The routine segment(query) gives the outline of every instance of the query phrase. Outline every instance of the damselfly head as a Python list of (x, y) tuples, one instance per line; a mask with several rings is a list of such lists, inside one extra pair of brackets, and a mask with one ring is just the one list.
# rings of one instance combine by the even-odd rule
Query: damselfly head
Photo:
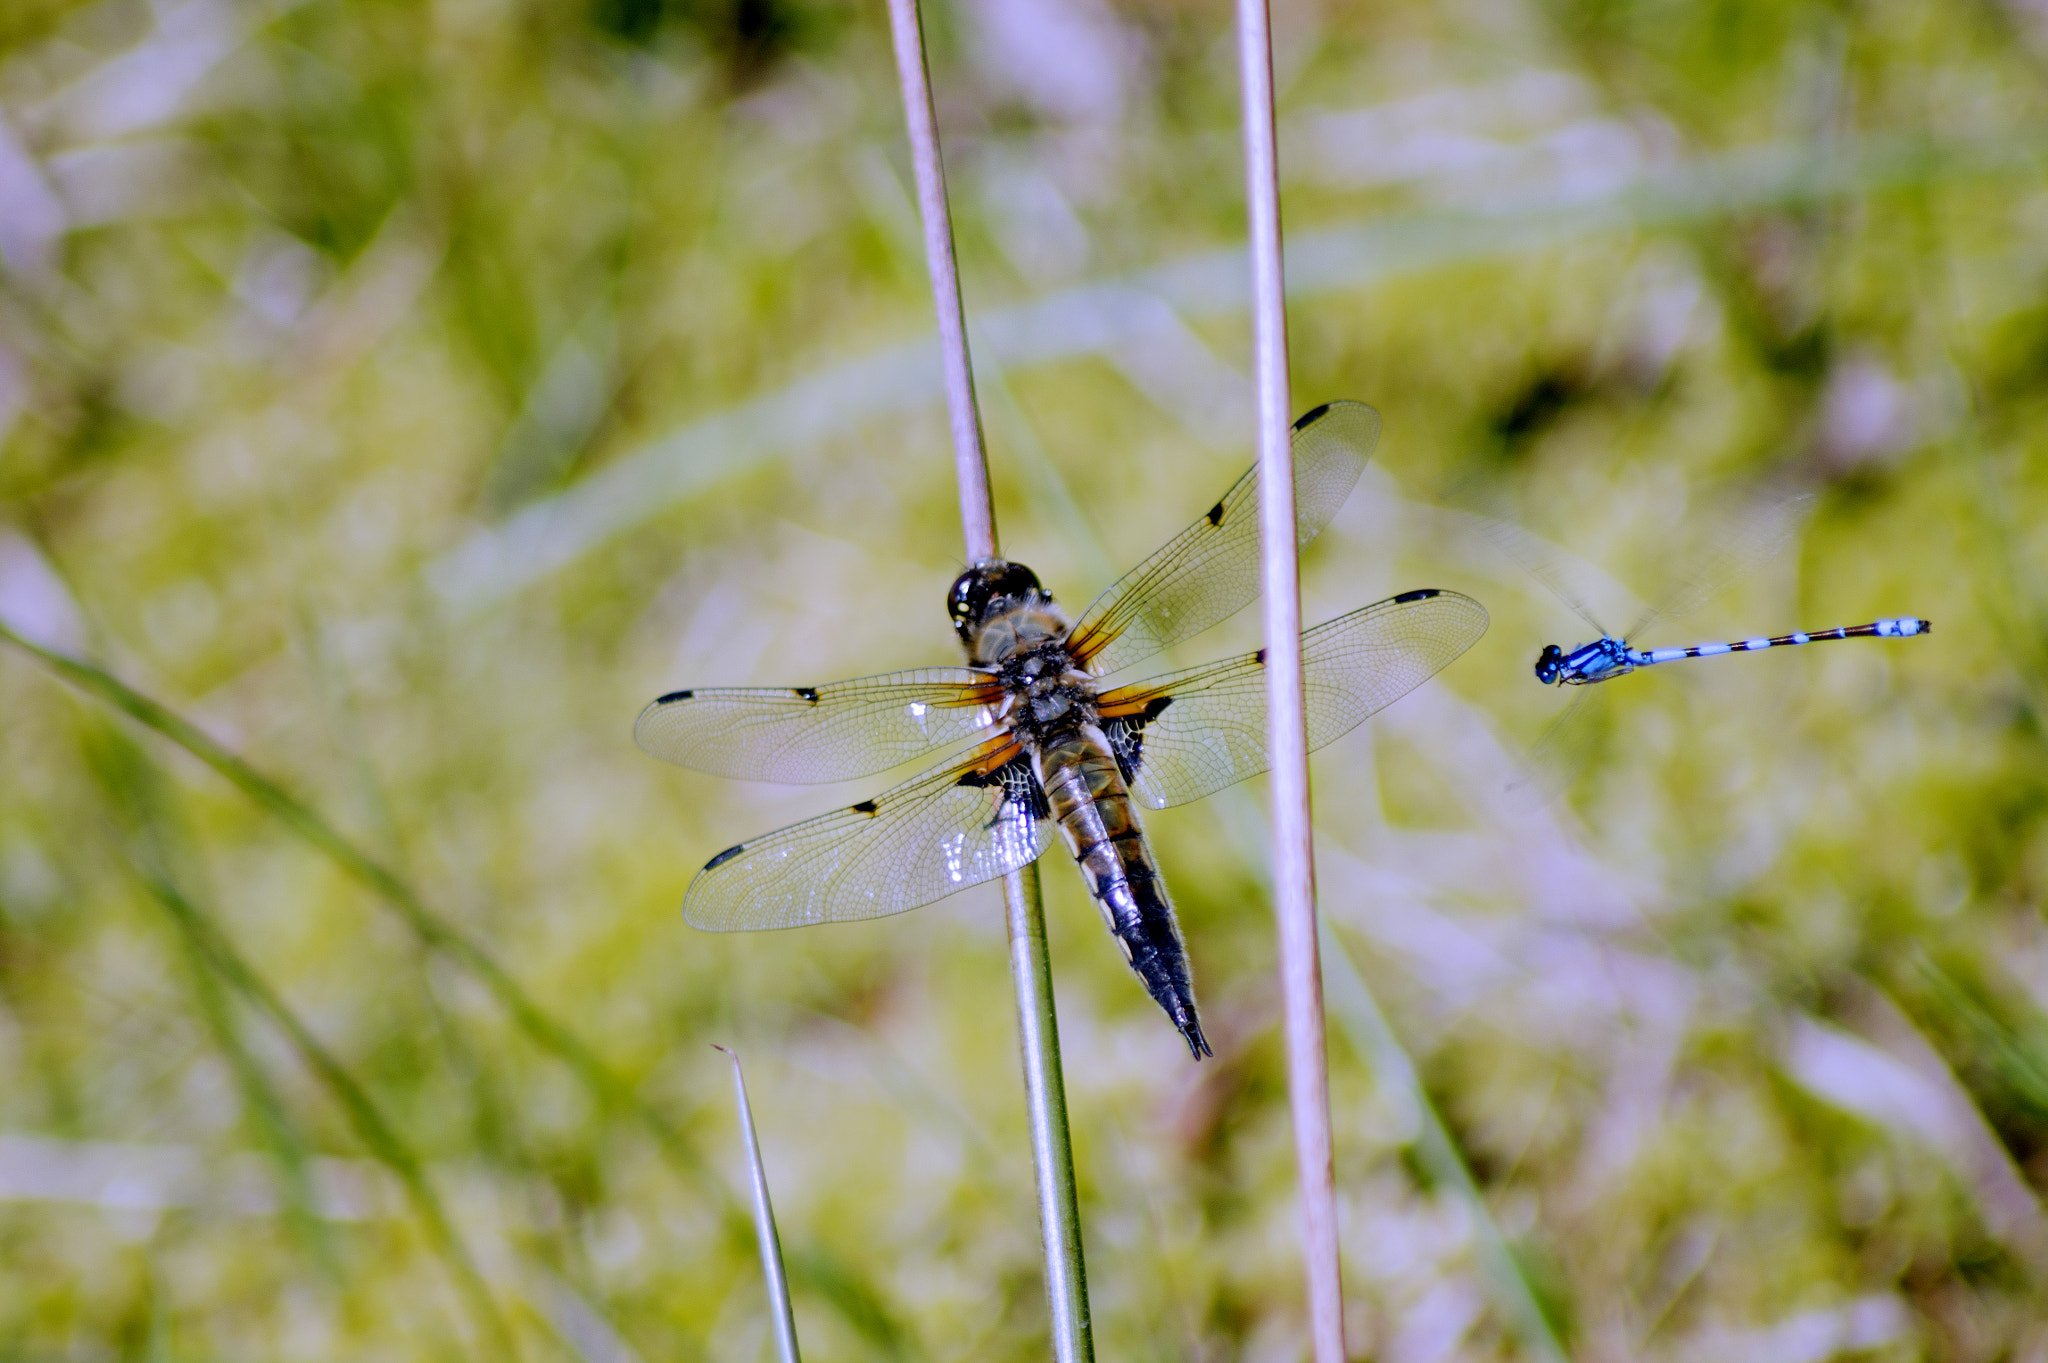
[(1563, 670), (1564, 654), (1558, 645), (1551, 644), (1545, 646), (1534, 666), (1534, 673), (1539, 682), (1546, 684), (1558, 683)]
[(975, 632), (989, 617), (993, 609), (1006, 608), (1034, 596), (1042, 600), (1049, 600), (1035, 575), (1028, 567), (999, 559), (989, 559), (977, 564), (958, 577), (948, 592), (948, 611), (963, 642), (971, 644)]

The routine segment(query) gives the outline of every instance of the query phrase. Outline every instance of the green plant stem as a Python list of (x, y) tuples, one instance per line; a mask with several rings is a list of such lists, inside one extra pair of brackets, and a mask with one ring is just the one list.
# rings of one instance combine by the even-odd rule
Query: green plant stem
[[(1020, 1047), (1035, 1165), (1050, 1327), (1058, 1363), (1092, 1363), (1093, 1352), (1076, 1192), (1040, 888), (1035, 864), (1028, 864), (1004, 878), (1012, 976), (1020, 1024)], [(994, 560), (1000, 552), (981, 421), (975, 391), (918, 0), (889, 0), (891, 31), (914, 171), (927, 266), (938, 320), (966, 560), (972, 565)]]
[(1041, 892), (1036, 863), (1029, 863), (1004, 879), (1012, 974), (1018, 1007), (1020, 1048), (1034, 1158), (1051, 1331), (1057, 1363), (1092, 1363), (1094, 1355), (1077, 1196)]

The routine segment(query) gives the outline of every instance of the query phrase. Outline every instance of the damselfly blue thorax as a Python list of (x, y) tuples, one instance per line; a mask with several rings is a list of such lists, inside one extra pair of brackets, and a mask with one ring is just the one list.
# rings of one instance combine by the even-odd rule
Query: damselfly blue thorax
[[(877, 917), (907, 911), (1025, 866), (1048, 849), (1056, 826), (1129, 964), (1199, 1058), (1208, 1053), (1173, 905), (1137, 813), (1196, 800), (1267, 769), (1264, 651), (1123, 685), (1109, 677), (1219, 623), (1252, 601), (1259, 585), (1257, 469), (1071, 621), (1029, 567), (999, 559), (974, 564), (953, 583), (946, 603), (968, 663), (811, 687), (691, 689), (659, 697), (637, 719), (634, 738), (650, 755), (725, 777), (784, 782), (832, 782), (872, 774), (948, 746), (973, 745), (890, 791), (721, 851), (695, 876), (683, 900), (686, 921), (708, 931), (762, 930)], [(1326, 745), (1434, 674), (1481, 637), (1488, 615), (1475, 600), (1429, 587), (1403, 593), (1303, 632), (1310, 747)], [(1297, 535), (1305, 545), (1349, 496), (1379, 435), (1379, 414), (1361, 403), (1341, 402), (1314, 409), (1294, 426)]]

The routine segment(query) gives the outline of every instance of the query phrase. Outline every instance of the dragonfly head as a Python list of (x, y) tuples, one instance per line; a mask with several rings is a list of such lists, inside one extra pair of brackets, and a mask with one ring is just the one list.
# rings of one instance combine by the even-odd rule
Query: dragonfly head
[(1539, 682), (1546, 684), (1556, 684), (1563, 673), (1564, 656), (1559, 646), (1551, 644), (1545, 646), (1534, 666), (1534, 673)]
[(992, 609), (1016, 604), (1034, 595), (1042, 598), (1046, 596), (1035, 574), (1027, 567), (1000, 559), (989, 559), (976, 564), (956, 579), (948, 593), (948, 611), (963, 642), (971, 646), (976, 632), (990, 616)]

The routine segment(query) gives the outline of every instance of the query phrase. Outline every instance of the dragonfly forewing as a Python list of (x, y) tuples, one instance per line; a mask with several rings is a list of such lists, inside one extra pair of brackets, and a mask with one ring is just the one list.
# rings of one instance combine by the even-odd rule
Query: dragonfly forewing
[(831, 782), (875, 774), (975, 735), (991, 724), (1002, 694), (985, 675), (964, 667), (899, 672), (812, 687), (750, 688), (704, 688), (670, 693), (648, 705), (635, 722), (634, 741), (646, 752), (665, 761), (728, 778), (800, 784)]
[[(1218, 624), (1255, 599), (1259, 590), (1259, 478), (1255, 465), (1209, 511), (1103, 593), (1080, 618), (1068, 641), (1073, 658), (1099, 675), (1114, 673)], [(1293, 435), (1298, 543), (1305, 546), (1331, 520), (1355, 485), (1381, 433), (1380, 414), (1365, 404), (1344, 400), (1315, 409), (1296, 422)]]
[[(1192, 802), (1269, 769), (1264, 650), (1120, 688), (1101, 697), (1103, 727), (1133, 789), (1150, 808), (1163, 808)], [(1476, 643), (1488, 627), (1488, 613), (1477, 601), (1455, 592), (1428, 588), (1395, 596), (1316, 626), (1303, 634), (1309, 748), (1329, 744), (1425, 681)]]

